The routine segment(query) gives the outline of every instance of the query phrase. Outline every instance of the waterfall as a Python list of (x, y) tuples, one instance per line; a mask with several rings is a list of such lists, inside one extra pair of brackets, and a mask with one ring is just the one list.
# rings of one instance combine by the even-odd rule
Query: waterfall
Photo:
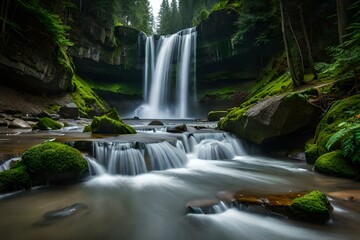
[(12, 164), (20, 159), (19, 157), (15, 157), (17, 158), (12, 158), (6, 161), (2, 164), (0, 166), (0, 172), (3, 171), (10, 169), (10, 168)]
[(145, 44), (144, 88), (143, 98), (144, 102), (139, 108), (135, 110), (135, 115), (142, 118), (189, 118), (189, 106), (194, 105), (196, 98), (196, 72), (195, 74), (196, 63), (195, 59), (196, 55), (196, 32), (195, 28), (189, 28), (169, 36), (163, 36), (156, 40), (154, 36), (148, 37)]

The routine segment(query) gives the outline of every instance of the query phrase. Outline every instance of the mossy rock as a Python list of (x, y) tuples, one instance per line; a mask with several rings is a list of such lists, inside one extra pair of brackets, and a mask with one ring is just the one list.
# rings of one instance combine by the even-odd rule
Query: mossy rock
[(92, 122), (91, 125), (91, 129), (93, 133), (102, 134), (134, 134), (137, 132), (130, 126), (125, 124), (120, 121), (115, 120), (111, 118), (106, 115), (104, 115), (100, 117), (94, 117)]
[(119, 114), (115, 108), (112, 108), (106, 112), (105, 112), (104, 116), (105, 115), (110, 118), (117, 121), (122, 121), (122, 120)]
[(53, 142), (47, 142), (32, 147), (23, 154), (21, 159), (32, 180), (38, 181), (40, 183), (53, 182), (66, 183), (79, 180), (88, 170), (88, 166), (87, 162), (83, 157), (81, 153), (76, 149), (61, 143)]
[(58, 122), (52, 119), (47, 117), (43, 117), (34, 125), (32, 129), (35, 130), (37, 129), (42, 130), (50, 130), (61, 129), (62, 127), (62, 125)]
[(322, 155), (330, 151), (340, 148), (340, 143), (336, 144), (329, 150), (325, 147), (330, 137), (339, 130), (339, 124), (346, 121), (360, 111), (360, 94), (358, 94), (342, 100), (336, 101), (331, 107), (321, 120), (318, 125), (315, 136), (315, 140), (318, 146), (319, 155)]
[(330, 211), (332, 208), (325, 194), (319, 191), (312, 191), (304, 196), (297, 198), (293, 200), (290, 207), (289, 206), (290, 217), (301, 220), (319, 223), (323, 223), (327, 222), (330, 218)]
[(277, 138), (296, 132), (296, 131), (309, 125), (316, 114), (318, 109), (307, 102), (306, 98), (302, 95), (297, 93), (292, 93), (284, 95), (280, 95), (266, 99), (250, 107), (240, 108), (232, 110), (225, 118), (220, 121), (218, 125), (220, 129), (231, 132), (242, 138), (249, 140), (255, 143), (260, 144), (271, 141)]
[(212, 111), (208, 113), (208, 120), (211, 121), (218, 121), (222, 118), (226, 116), (228, 112), (226, 111)]
[(357, 177), (360, 173), (360, 171), (358, 170), (353, 166), (349, 163), (344, 160), (341, 150), (337, 150), (329, 153), (327, 153), (321, 156), (316, 160), (314, 169), (318, 172), (323, 173), (329, 175), (347, 178), (353, 178)]
[(27, 190), (31, 189), (31, 180), (28, 173), (27, 174), (25, 166), (18, 166), (13, 168), (0, 172), (0, 193), (4, 193), (9, 192), (25, 189)]
[(86, 125), (88, 126), (85, 126), (83, 131), (84, 133), (87, 132), (92, 132), (91, 125)]
[(310, 144), (306, 146), (305, 154), (306, 162), (309, 164), (314, 164), (318, 157), (319, 157), (317, 144)]

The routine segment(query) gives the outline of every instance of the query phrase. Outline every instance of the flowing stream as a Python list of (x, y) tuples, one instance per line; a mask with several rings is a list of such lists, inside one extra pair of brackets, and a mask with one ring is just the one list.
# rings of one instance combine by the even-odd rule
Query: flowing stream
[[(213, 207), (213, 214), (191, 214), (187, 212), (187, 203), (196, 200), (211, 201), (238, 191), (248, 194), (274, 194), (319, 189), (327, 193), (343, 190), (359, 189), (358, 183), (349, 180), (327, 177), (313, 172), (309, 166), (302, 162), (247, 155), (245, 149), (239, 140), (226, 133), (197, 131), (199, 132), (166, 135), (174, 138), (176, 142), (166, 141), (139, 143), (116, 142), (116, 139), (94, 142), (93, 150), (88, 159), (93, 175), (86, 181), (77, 185), (35, 189), (30, 191), (0, 196), (0, 230), (2, 239), (125, 239), (129, 240), (206, 239), (210, 240), (229, 239), (358, 239), (358, 227), (360, 223), (360, 204), (356, 202), (330, 199), (334, 208), (331, 221), (323, 225), (310, 224), (291, 220), (281, 216), (254, 212), (232, 208), (226, 203), (221, 201)], [(64, 209), (59, 214), (49, 217), (56, 209)], [(166, 133), (148, 133), (154, 138)], [(79, 211), (71, 216), (72, 211)]]

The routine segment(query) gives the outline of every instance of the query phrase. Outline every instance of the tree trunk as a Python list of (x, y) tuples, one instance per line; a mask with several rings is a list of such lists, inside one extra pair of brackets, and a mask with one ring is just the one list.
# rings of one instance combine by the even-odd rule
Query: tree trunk
[(337, 0), (337, 8), (338, 24), (339, 42), (341, 44), (345, 43), (344, 42), (344, 38), (346, 33), (346, 29), (348, 25), (348, 13), (347, 9), (349, 4), (349, 1), (347, 0)]
[(308, 34), (306, 28), (303, 12), (303, 8), (301, 7), (300, 6), (299, 11), (300, 19), (302, 27), (307, 50), (308, 54), (309, 67), (309, 71), (314, 74), (314, 78), (317, 79), (317, 76), (316, 71), (312, 54), (311, 44), (310, 43)]
[(292, 23), (289, 15), (287, 11), (286, 13), (287, 17), (291, 32), (294, 38), (298, 52), (299, 56), (299, 65), (300, 65), (298, 73), (295, 73), (297, 76), (298, 83), (301, 84), (304, 82), (304, 60), (301, 47), (297, 36), (292, 25)]
[(299, 86), (299, 80), (296, 75), (294, 66), (293, 61), (289, 47), (287, 36), (285, 21), (285, 16), (284, 11), (283, 0), (279, 0), (281, 17), (281, 23), (283, 38), (287, 60), (288, 65), (293, 82), (296, 87)]

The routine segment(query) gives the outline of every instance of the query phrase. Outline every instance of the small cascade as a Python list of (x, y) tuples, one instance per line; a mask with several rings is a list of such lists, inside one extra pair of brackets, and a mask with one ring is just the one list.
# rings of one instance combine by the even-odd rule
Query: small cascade
[(211, 212), (214, 214), (218, 214), (224, 212), (229, 209), (229, 208), (224, 201), (221, 201), (217, 204), (212, 206), (211, 208)]
[(235, 156), (234, 151), (231, 150), (231, 144), (227, 143), (227, 144), (216, 140), (210, 139), (206, 139), (208, 140), (202, 140), (195, 148), (196, 155), (199, 159), (208, 160), (220, 160), (233, 159)]
[(4, 163), (0, 165), (0, 172), (3, 171), (8, 170), (11, 166), (13, 163), (14, 162), (18, 161), (20, 158), (12, 158), (8, 160), (4, 162)]
[(91, 167), (90, 168), (92, 175), (100, 175), (104, 173), (112, 174), (131, 175), (137, 175), (145, 173), (152, 170), (164, 170), (172, 168), (177, 168), (184, 167), (188, 160), (183, 145), (181, 141), (177, 141), (178, 148), (173, 146), (169, 142), (149, 143), (141, 144), (129, 143), (107, 142), (93, 142), (93, 154), (94, 158), (87, 158), (88, 161)]
[(153, 36), (147, 38), (145, 45), (144, 87), (144, 95), (143, 93), (144, 102), (139, 108), (135, 110), (135, 115), (141, 118), (189, 118), (188, 110), (190, 105), (194, 105), (196, 98), (196, 76), (195, 72), (196, 66), (196, 28), (189, 28), (169, 36), (161, 36), (158, 40)]
[(87, 160), (90, 173), (91, 176), (100, 175), (106, 174), (106, 169), (96, 161), (96, 159), (89, 156), (85, 156), (83, 157)]
[(111, 152), (110, 157), (108, 169), (108, 172), (111, 174), (138, 175), (139, 174), (146, 173), (147, 171), (144, 158), (140, 151), (138, 149), (128, 148), (130, 149), (120, 150), (115, 150)]
[(186, 164), (188, 159), (187, 158), (186, 154), (180, 149), (178, 149), (167, 142), (163, 142), (159, 143), (147, 144), (146, 147), (147, 156), (148, 156), (151, 162), (152, 170), (164, 170), (172, 168), (178, 168), (182, 167)]
[(200, 159), (209, 160), (216, 160), (231, 159), (235, 157), (235, 156), (239, 156), (246, 155), (245, 151), (238, 139), (227, 133), (223, 132), (209, 132), (207, 133), (194, 133), (189, 135), (187, 139), (182, 139), (186, 141), (185, 146), (188, 146), (190, 152), (195, 152), (197, 157)]

